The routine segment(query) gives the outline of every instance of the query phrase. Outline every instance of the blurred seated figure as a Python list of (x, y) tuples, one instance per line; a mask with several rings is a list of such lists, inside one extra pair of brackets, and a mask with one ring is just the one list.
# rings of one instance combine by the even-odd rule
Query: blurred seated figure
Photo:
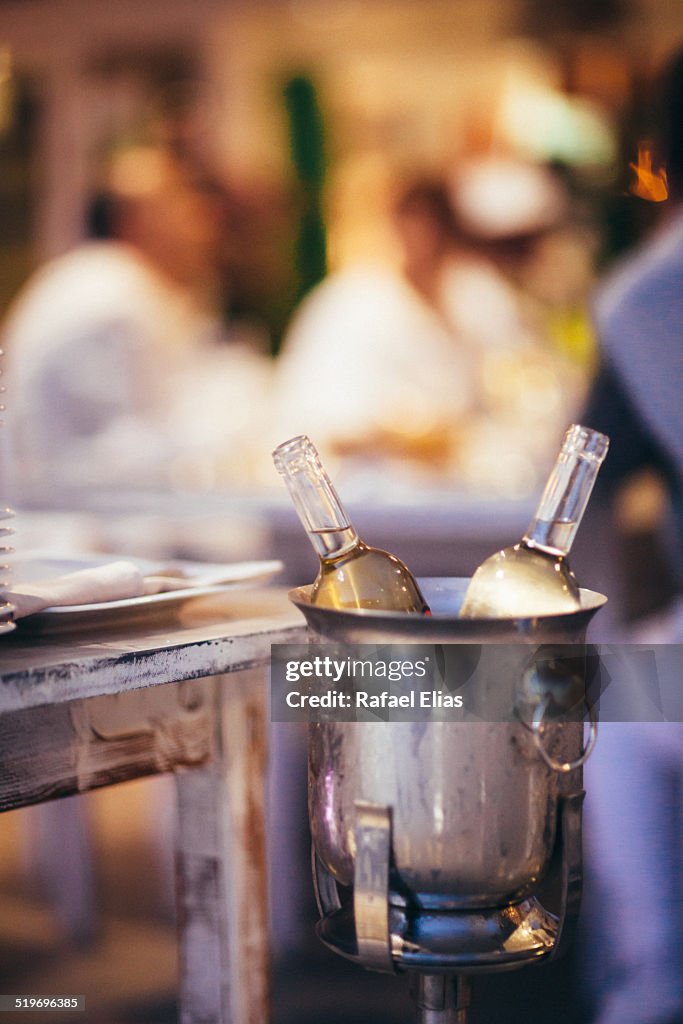
[(307, 297), (295, 315), (286, 338), (279, 370), (281, 418), (292, 422), (282, 433), (294, 432), (296, 422), (316, 439), (316, 443), (345, 454), (366, 448), (397, 455), (404, 451), (438, 460), (448, 456), (456, 424), (468, 406), (470, 385), (468, 363), (454, 336), (455, 329), (444, 306), (444, 276), (454, 254), (457, 234), (444, 187), (423, 181), (404, 193), (395, 207), (395, 223), (403, 257), (400, 273), (380, 265), (355, 265), (330, 276)]
[[(546, 427), (563, 392), (546, 355), (532, 316), (528, 317), (516, 291), (491, 260), (478, 251), (455, 217), (449, 188), (439, 180), (420, 179), (400, 192), (392, 210), (398, 265), (368, 264), (351, 266), (331, 275), (307, 296), (291, 322), (278, 369), (277, 418), (280, 435), (308, 432), (326, 452), (359, 461), (372, 456), (400, 464), (402, 474), (460, 476), (468, 485), (517, 490), (534, 486), (535, 453), (519, 455), (518, 417), (525, 415), (527, 437), (538, 435), (528, 429), (529, 419)], [(534, 402), (534, 387), (551, 389), (551, 402)], [(562, 420), (550, 427), (553, 442)]]
[(96, 238), (41, 267), (16, 299), (4, 325), (3, 346), (7, 351), (12, 414), (9, 418), (17, 470), (17, 490), (48, 501), (53, 488), (124, 483), (133, 486), (192, 482), (203, 473), (208, 451), (218, 453), (234, 442), (235, 424), (255, 410), (255, 395), (267, 387), (268, 363), (241, 345), (228, 344), (218, 312), (220, 302), (217, 263), (221, 217), (216, 194), (194, 178), (189, 169), (164, 150), (141, 147), (123, 152), (112, 163), (107, 190), (92, 208), (92, 228)]

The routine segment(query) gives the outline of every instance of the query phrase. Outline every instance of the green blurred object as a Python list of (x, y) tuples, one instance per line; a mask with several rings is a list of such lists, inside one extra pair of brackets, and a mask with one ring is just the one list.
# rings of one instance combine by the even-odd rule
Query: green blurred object
[(326, 229), (323, 211), (323, 195), (326, 172), (325, 142), (323, 120), (314, 84), (306, 75), (295, 75), (285, 84), (284, 95), (289, 121), (290, 154), (296, 177), (299, 213), (295, 244), (295, 256), (297, 275), (296, 299), (300, 299), (315, 285), (324, 278), (327, 272), (327, 250)]

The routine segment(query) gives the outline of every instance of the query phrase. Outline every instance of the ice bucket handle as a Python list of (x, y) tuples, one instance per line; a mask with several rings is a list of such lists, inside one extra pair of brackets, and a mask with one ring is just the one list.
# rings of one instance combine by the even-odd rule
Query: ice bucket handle
[(548, 694), (537, 706), (534, 711), (530, 723), (533, 739), (536, 747), (543, 760), (549, 768), (558, 773), (567, 774), (583, 766), (591, 755), (597, 738), (597, 715), (595, 708), (584, 702), (589, 714), (589, 737), (583, 751), (579, 757), (571, 761), (561, 761), (549, 754), (543, 742), (543, 737), (546, 726), (545, 717), (549, 706), (553, 699), (552, 694)]

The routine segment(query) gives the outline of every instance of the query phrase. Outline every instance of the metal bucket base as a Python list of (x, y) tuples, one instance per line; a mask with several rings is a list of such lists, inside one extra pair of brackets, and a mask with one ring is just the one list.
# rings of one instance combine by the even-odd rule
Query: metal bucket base
[[(545, 958), (552, 952), (559, 930), (558, 919), (532, 897), (512, 906), (472, 911), (428, 911), (408, 912), (392, 905), (390, 909), (390, 927), (393, 965), (397, 969), (416, 970), (429, 973), (452, 972), (482, 973), (514, 969)], [(343, 906), (318, 922), (317, 935), (328, 947), (350, 960), (363, 964), (358, 954), (352, 906)]]

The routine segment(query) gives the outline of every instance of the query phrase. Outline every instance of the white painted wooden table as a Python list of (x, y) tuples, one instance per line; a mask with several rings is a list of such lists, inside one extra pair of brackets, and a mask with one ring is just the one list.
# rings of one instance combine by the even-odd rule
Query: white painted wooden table
[(304, 623), (281, 589), (235, 591), (197, 599), (184, 606), (177, 621), (112, 625), (81, 633), (35, 636), (19, 629), (0, 641), (0, 810), (16, 808), (142, 776), (171, 771), (175, 773), (179, 824), (177, 863), (180, 960), (180, 1017), (182, 1024), (265, 1024), (269, 1016), (269, 968), (264, 800), (267, 751), (267, 668), (271, 644), (304, 640)]

